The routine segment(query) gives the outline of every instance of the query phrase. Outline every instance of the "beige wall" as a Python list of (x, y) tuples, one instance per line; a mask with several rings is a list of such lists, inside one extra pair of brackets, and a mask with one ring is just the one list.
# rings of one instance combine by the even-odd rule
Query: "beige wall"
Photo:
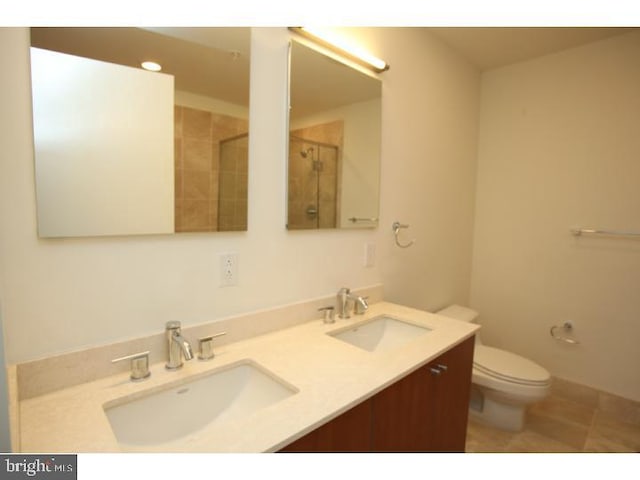
[[(452, 301), (464, 303), (468, 300), (473, 204), (478, 73), (421, 29), (382, 29), (344, 30), (351, 38), (387, 59), (393, 67), (384, 74), (381, 207), (380, 228), (371, 230), (311, 232), (288, 232), (285, 228), (286, 194), (286, 96), (288, 31), (283, 28), (254, 29), (252, 43), (249, 182), (249, 228), (247, 232), (50, 240), (39, 240), (36, 234), (28, 54), (28, 29), (0, 29), (0, 105), (0, 232), (0, 303), (8, 362), (13, 363), (161, 331), (166, 321), (179, 320), (188, 326), (235, 314), (334, 293), (343, 285), (355, 288), (385, 281), (388, 299), (423, 308), (436, 308)], [(238, 252), (239, 284), (234, 287), (219, 288), (219, 253)], [(403, 251), (394, 246), (390, 226), (395, 219), (412, 224), (408, 234), (418, 238), (415, 247)], [(364, 243), (377, 244), (377, 261), (374, 268), (363, 268)]]
[[(485, 342), (512, 350), (536, 360), (555, 375), (640, 401), (640, 241), (627, 239), (574, 237), (569, 234), (569, 227), (584, 226), (640, 231), (640, 35), (636, 32), (484, 73), (482, 80), (477, 203), (471, 304), (481, 312)], [(549, 328), (573, 320), (579, 347), (555, 342), (549, 335)]]
[[(477, 114), (479, 106), (479, 73), (422, 29), (389, 29), (375, 41), (380, 42), (378, 49), (391, 64), (391, 69), (384, 74), (382, 111), (383, 115), (381, 212), (380, 237), (385, 248), (380, 259), (387, 299), (430, 311), (443, 307), (453, 302), (467, 302), (469, 290), (474, 207), (477, 139)], [(401, 241), (416, 238), (415, 244), (406, 250), (394, 246), (391, 225), (396, 220), (411, 226), (402, 233)]]

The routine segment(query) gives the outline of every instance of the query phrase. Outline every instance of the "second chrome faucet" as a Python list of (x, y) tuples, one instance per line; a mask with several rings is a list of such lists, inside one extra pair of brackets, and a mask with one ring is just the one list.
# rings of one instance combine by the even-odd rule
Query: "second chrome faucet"
[(344, 319), (351, 317), (351, 312), (355, 309), (355, 314), (364, 314), (368, 308), (367, 297), (357, 296), (352, 295), (350, 289), (346, 287), (342, 287), (337, 294), (337, 309), (338, 317)]

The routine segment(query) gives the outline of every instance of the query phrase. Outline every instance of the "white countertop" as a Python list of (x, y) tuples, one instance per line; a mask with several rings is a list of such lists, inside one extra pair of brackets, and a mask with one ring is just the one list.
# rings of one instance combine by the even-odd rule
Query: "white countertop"
[[(238, 421), (223, 423), (203, 429), (185, 439), (144, 450), (163, 452), (263, 452), (276, 451), (383, 389), (474, 334), (479, 326), (386, 302), (372, 304), (365, 315), (353, 315), (351, 319), (336, 319), (335, 324), (324, 324), (320, 319), (290, 328), (215, 348), (216, 357), (210, 361), (188, 361), (179, 371), (166, 371), (163, 362), (151, 365), (152, 377), (142, 382), (132, 383), (126, 374), (115, 375), (19, 402), (20, 452), (122, 452), (102, 407), (107, 403), (134, 394), (162, 387), (177, 380), (220, 368), (244, 360), (252, 360), (296, 388), (297, 393)], [(432, 331), (396, 348), (372, 352), (363, 350), (325, 334), (383, 314), (429, 327)]]

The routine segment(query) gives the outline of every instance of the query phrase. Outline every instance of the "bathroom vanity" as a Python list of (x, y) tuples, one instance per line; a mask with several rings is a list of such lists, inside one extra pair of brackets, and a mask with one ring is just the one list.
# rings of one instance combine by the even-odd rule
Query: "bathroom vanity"
[[(272, 332), (239, 340), (229, 327), (230, 342), (214, 346), (216, 356), (208, 361), (188, 360), (180, 370), (168, 371), (158, 357), (152, 357), (149, 379), (133, 383), (126, 371), (40, 392), (14, 396), (14, 450), (24, 452), (250, 452), (345, 451), (464, 451), (474, 340), (478, 326), (391, 303), (377, 301), (364, 314), (326, 324), (319, 318)], [(182, 330), (185, 338), (195, 341), (196, 334), (213, 333), (221, 326), (219, 322)], [(294, 309), (252, 314), (251, 322), (262, 316), (283, 318), (301, 311), (298, 303)], [(35, 377), (19, 378), (27, 369), (14, 369), (15, 383), (34, 381)], [(101, 358), (111, 352), (100, 351)], [(310, 311), (318, 313), (315, 303)], [(54, 373), (42, 376), (50, 380)]]
[(474, 338), (469, 338), (403, 378), (326, 424), (285, 447), (283, 452), (464, 452), (474, 344)]

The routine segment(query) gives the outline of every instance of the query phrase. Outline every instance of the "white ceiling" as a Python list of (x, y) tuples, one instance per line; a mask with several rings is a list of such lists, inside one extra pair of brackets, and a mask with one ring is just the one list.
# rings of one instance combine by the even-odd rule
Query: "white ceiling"
[[(158, 60), (164, 65), (163, 71), (175, 75), (176, 88), (224, 100), (240, 105), (248, 105), (249, 83), (250, 29), (233, 27), (225, 28), (79, 28), (32, 28), (32, 45), (82, 56), (134, 66), (144, 59)], [(577, 27), (564, 28), (460, 27), (428, 27), (429, 31), (461, 54), (482, 70), (489, 69), (551, 53), (627, 32), (631, 28), (599, 28)], [(350, 81), (346, 78), (329, 82), (328, 74), (337, 69), (328, 63), (324, 75), (315, 75), (324, 79), (325, 86), (344, 87)], [(310, 86), (308, 94), (317, 103), (318, 95)], [(306, 103), (298, 99), (298, 108)]]
[(238, 105), (249, 105), (250, 46), (250, 29), (238, 27), (195, 28), (142, 28), (120, 27), (42, 27), (31, 29), (31, 42), (32, 46), (139, 68), (141, 60), (151, 60), (160, 63), (164, 72), (174, 75), (176, 89), (223, 100)]
[(482, 70), (490, 69), (556, 52), (616, 35), (627, 33), (632, 28), (577, 27), (430, 27), (429, 31), (453, 48)]

